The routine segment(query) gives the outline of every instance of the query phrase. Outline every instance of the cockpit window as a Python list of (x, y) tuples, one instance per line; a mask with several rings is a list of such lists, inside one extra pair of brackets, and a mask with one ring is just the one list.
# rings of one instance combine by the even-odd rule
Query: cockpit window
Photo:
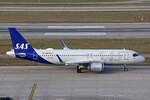
[(135, 53), (134, 52), (133, 57), (139, 56), (139, 54)]

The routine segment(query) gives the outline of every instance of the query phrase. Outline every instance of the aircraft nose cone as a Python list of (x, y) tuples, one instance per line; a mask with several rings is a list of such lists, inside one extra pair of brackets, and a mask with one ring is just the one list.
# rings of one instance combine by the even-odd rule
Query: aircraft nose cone
[(145, 61), (145, 57), (141, 56), (140, 56), (139, 60), (140, 62), (144, 62)]
[(142, 62), (146, 61), (145, 60), (145, 57), (142, 56)]

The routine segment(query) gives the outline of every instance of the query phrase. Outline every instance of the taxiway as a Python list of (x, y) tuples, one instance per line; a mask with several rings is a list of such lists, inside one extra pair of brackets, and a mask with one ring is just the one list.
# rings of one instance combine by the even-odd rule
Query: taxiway
[(149, 11), (150, 10), (150, 6), (134, 6), (136, 7), (132, 6), (134, 7), (0, 7), (0, 11), (39, 11), (37, 12), (42, 11), (145, 11), (143, 10), (147, 11), (147, 10)]
[(81, 74), (76, 73), (76, 71), (75, 67), (71, 66), (70, 67), (64, 66), (1, 66), (0, 69), (0, 96), (8, 96), (14, 98), (14, 100), (27, 100), (32, 88), (33, 84), (33, 83), (37, 83), (37, 88), (33, 98), (33, 100), (142, 100), (149, 100), (150, 96), (150, 77), (150, 66), (127, 66), (129, 67), (129, 71), (125, 72), (119, 67), (121, 66), (107, 66), (105, 67), (105, 71), (102, 73), (93, 73), (85, 71), (84, 73), (79, 73)]
[(30, 38), (150, 38), (150, 23), (32, 23), (34, 24), (28, 23), (1, 23), (0, 26), (0, 37), (1, 39), (6, 38), (10, 38), (8, 31), (8, 28), (13, 27), (17, 28), (25, 37)]

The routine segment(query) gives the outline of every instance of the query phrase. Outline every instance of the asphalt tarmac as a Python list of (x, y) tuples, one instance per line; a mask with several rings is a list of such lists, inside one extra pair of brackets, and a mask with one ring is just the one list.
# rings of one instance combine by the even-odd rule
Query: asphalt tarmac
[(0, 4), (55, 4), (53, 5), (58, 4), (124, 4), (139, 3), (150, 3), (150, 0), (126, 0), (115, 2), (111, 1), (113, 2), (47, 2), (49, 1), (45, 2), (40, 1), (42, 0), (39, 0), (35, 1), (37, 0), (33, 1), (24, 0), (22, 1), (17, 2), (19, 1), (4, 1), (6, 2), (2, 1), (1, 0)]
[(42, 11), (143, 11), (150, 10), (150, 6), (134, 6), (136, 7), (132, 6), (134, 7), (0, 7), (0, 11), (39, 11), (37, 12)]
[(123, 69), (122, 70), (120, 66), (107, 66), (105, 67), (105, 71), (101, 73), (96, 73), (85, 71), (83, 73), (77, 74), (76, 71), (75, 67), (71, 66), (70, 67), (64, 66), (1, 66), (0, 69), (0, 96), (4, 96), (2, 97), (8, 96), (14, 98), (14, 100), (28, 100), (28, 97), (31, 91), (31, 89), (34, 83), (37, 83), (37, 87), (35, 91), (35, 93), (33, 97), (33, 100), (149, 100), (150, 96), (150, 66), (128, 66), (129, 70), (129, 71), (124, 72)]
[(33, 24), (27, 23), (0, 23), (0, 39), (9, 38), (10, 38), (8, 31), (8, 28), (12, 27), (16, 28), (27, 38), (150, 38), (150, 23), (37, 23)]

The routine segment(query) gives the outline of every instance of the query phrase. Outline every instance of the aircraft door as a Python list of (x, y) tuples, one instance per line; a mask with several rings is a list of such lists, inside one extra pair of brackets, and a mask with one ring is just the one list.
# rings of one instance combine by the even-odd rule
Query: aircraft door
[(91, 60), (93, 59), (93, 54), (92, 53), (88, 53), (88, 59)]
[(118, 61), (119, 59), (118, 55), (117, 57), (118, 53), (116, 52), (112, 51), (107, 55), (113, 55), (108, 58), (112, 59), (114, 61)]
[(129, 60), (130, 59), (129, 54), (128, 52), (124, 52), (124, 58), (125, 60)]

